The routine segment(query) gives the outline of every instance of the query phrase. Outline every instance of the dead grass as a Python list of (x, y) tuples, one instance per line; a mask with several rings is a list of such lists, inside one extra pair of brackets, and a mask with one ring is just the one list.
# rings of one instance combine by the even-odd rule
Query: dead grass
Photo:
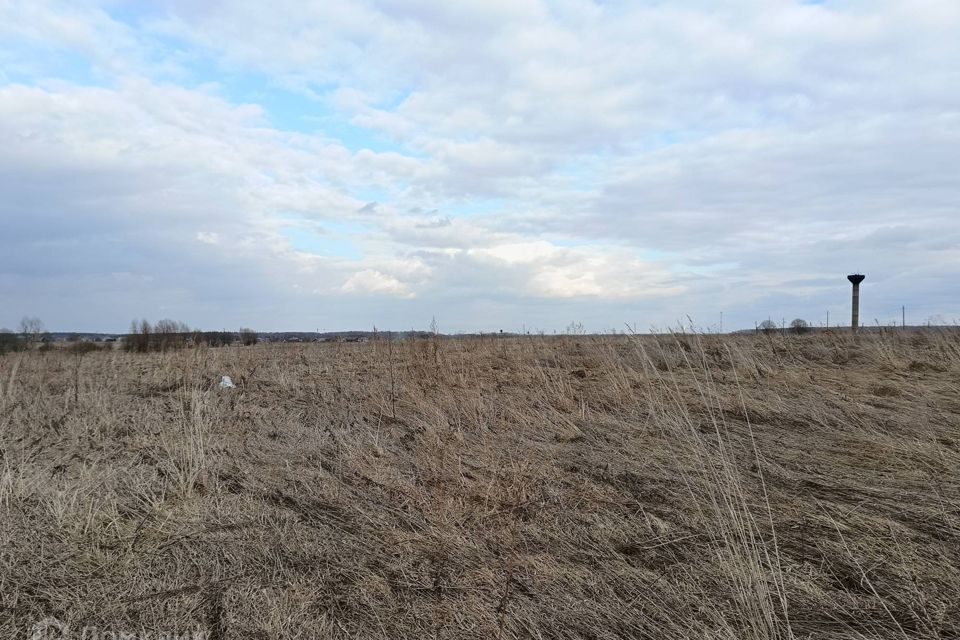
[[(591, 337), (439, 340), (195, 349), (163, 354), (37, 352), (0, 356), (0, 637), (26, 637), (31, 624), (46, 617), (121, 632), (203, 629), (210, 638), (914, 638), (960, 637), (960, 335), (954, 332), (868, 335)], [(220, 375), (231, 375), (238, 388), (219, 390)]]

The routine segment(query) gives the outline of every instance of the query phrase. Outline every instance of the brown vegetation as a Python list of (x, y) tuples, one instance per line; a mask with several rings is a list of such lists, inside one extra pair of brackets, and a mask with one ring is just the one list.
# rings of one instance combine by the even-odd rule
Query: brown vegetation
[[(960, 636), (960, 337), (955, 332), (895, 334), (526, 338), (394, 341), (192, 349), (142, 354), (114, 350), (78, 355), (62, 351), (0, 355), (0, 637), (25, 637), (30, 624), (45, 617), (122, 632), (203, 629), (210, 638), (879, 638)], [(219, 390), (220, 375), (232, 376), (236, 389)]]

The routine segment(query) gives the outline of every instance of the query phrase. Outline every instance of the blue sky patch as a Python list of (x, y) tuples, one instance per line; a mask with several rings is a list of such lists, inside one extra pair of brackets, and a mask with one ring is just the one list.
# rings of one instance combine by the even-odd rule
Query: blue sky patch
[(363, 256), (359, 249), (348, 239), (339, 233), (328, 233), (303, 227), (289, 227), (281, 230), (281, 234), (290, 241), (292, 247), (298, 251), (327, 257), (354, 260), (361, 260)]

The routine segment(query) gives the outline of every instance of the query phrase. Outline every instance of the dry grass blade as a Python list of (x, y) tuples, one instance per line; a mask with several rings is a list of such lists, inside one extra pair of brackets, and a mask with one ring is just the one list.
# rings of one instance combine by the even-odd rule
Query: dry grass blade
[[(933, 332), (748, 336), (663, 335), (391, 340), (354, 344), (270, 345), (139, 354), (116, 351), (20, 353), (0, 357), (0, 636), (25, 637), (32, 623), (53, 617), (71, 625), (123, 633), (200, 630), (215, 638), (822, 638), (948, 638), (960, 635), (960, 334)], [(220, 376), (230, 375), (237, 388), (219, 390)]]

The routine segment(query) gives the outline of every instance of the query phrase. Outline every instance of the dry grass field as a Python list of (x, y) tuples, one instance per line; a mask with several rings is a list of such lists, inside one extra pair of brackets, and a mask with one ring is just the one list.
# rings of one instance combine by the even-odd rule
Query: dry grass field
[[(960, 333), (931, 331), (914, 333), (739, 336), (583, 337), (433, 340), (185, 349), (161, 354), (30, 352), (0, 356), (0, 638), (28, 638), (31, 623), (52, 616), (70, 625), (142, 638), (196, 629), (208, 638), (960, 638)], [(220, 375), (232, 376), (236, 389), (219, 389)]]

